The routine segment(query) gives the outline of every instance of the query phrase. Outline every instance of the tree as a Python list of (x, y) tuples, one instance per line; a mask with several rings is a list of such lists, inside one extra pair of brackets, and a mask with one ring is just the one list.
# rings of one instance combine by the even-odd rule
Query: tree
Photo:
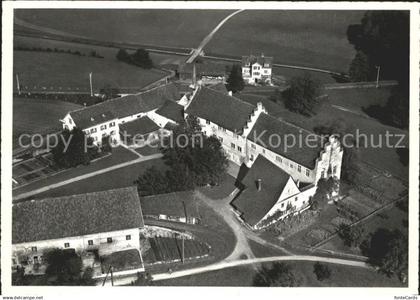
[(289, 82), (289, 88), (283, 91), (282, 95), (284, 99), (286, 108), (293, 112), (296, 112), (306, 116), (310, 116), (315, 115), (317, 111), (321, 104), (321, 102), (319, 98), (320, 94), (320, 83), (316, 80), (312, 79), (309, 73), (305, 73), (302, 77), (293, 77)]
[(141, 196), (158, 194), (165, 193), (169, 191), (169, 183), (165, 174), (161, 172), (154, 166), (152, 166), (145, 171), (135, 182), (137, 184), (139, 193)]
[(198, 186), (211, 185), (219, 185), (226, 172), (228, 165), (228, 160), (220, 142), (215, 136), (207, 137), (202, 134), (198, 121), (195, 117), (188, 117), (186, 122), (174, 128), (172, 135), (165, 141), (162, 149), (163, 155), (163, 159), (168, 167), (167, 172), (161, 172), (155, 169), (148, 169), (136, 182), (142, 195), (158, 194), (168, 192), (191, 190)]
[(363, 234), (364, 231), (362, 227), (358, 226), (351, 226), (347, 224), (343, 223), (341, 223), (340, 225), (339, 223), (338, 233), (339, 237), (343, 240), (344, 244), (349, 247), (357, 247), (360, 245)]
[(139, 286), (149, 286), (153, 285), (152, 275), (148, 272), (144, 273), (138, 273), (137, 276), (137, 280), (132, 284)]
[(73, 249), (52, 249), (44, 254), (45, 259), (47, 264), (47, 267), (45, 272), (47, 277), (47, 282), (52, 285), (88, 285), (93, 284), (91, 277), (91, 272), (89, 270), (82, 275), (82, 262), (80, 257), (76, 253)]
[(331, 177), (327, 178), (329, 179), (322, 178), (318, 180), (316, 192), (310, 201), (311, 209), (314, 210), (323, 210), (328, 203), (328, 201), (334, 193), (338, 191), (339, 185), (339, 183), (338, 179)]
[(409, 13), (404, 11), (368, 11), (363, 17), (360, 24), (353, 24), (348, 27), (347, 32), (347, 36), (349, 41), (354, 47), (357, 53), (361, 52), (366, 55), (367, 60), (369, 67), (369, 80), (376, 80), (376, 66), (381, 66), (381, 79), (395, 79), (401, 82), (408, 82), (409, 74)]
[(405, 273), (408, 267), (408, 241), (405, 235), (397, 229), (391, 231), (384, 228), (379, 228), (371, 235), (370, 239), (367, 240), (361, 245), (362, 253), (369, 257), (369, 263), (377, 267), (382, 272), (390, 276), (391, 274), (398, 273)]
[(242, 75), (242, 70), (240, 65), (233, 65), (232, 67), (229, 76), (227, 80), (227, 84), (226, 86), (228, 90), (233, 92), (234, 93), (235, 93), (244, 89), (245, 84)]
[(125, 49), (119, 49), (118, 54), (117, 52), (116, 58), (120, 61), (128, 63), (131, 61), (131, 57), (130, 56)]
[(153, 67), (153, 63), (151, 59), (150, 60), (149, 52), (143, 49), (137, 49), (135, 53), (132, 56), (131, 54), (131, 59), (132, 63), (145, 69), (150, 69)]
[(358, 82), (368, 81), (372, 78), (372, 74), (370, 74), (372, 71), (369, 66), (368, 57), (362, 51), (358, 51), (355, 57), (352, 61), (350, 65), (349, 72), (349, 76), (351, 80), (351, 81)]
[(292, 267), (285, 263), (279, 263), (275, 262), (277, 263), (273, 263), (272, 267), (270, 268), (263, 266), (259, 272), (254, 276), (253, 281), (253, 286), (264, 286), (268, 287), (273, 286), (290, 287), (294, 287), (299, 285), (298, 281), (293, 271)]
[(53, 157), (54, 162), (58, 165), (66, 168), (70, 167), (74, 167), (81, 164), (89, 164), (90, 160), (95, 156), (98, 150), (96, 146), (94, 146), (92, 137), (86, 137), (84, 131), (76, 127), (72, 130), (65, 129), (61, 132), (61, 136), (58, 136), (58, 142), (56, 146), (51, 150)]
[(330, 278), (331, 274), (331, 271), (329, 267), (325, 264), (321, 264), (320, 262), (316, 262), (314, 265), (313, 270), (317, 278), (317, 280), (322, 281)]

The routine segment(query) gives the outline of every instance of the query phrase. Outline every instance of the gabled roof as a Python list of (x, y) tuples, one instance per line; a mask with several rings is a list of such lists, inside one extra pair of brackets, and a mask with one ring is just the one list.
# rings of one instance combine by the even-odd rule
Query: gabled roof
[(225, 84), (220, 82), (221, 83), (219, 83), (209, 86), (208, 87), (213, 90), (227, 94), (228, 92), (228, 91)]
[(127, 122), (119, 125), (119, 129), (120, 133), (123, 133), (129, 136), (133, 136), (137, 134), (145, 135), (155, 131), (159, 130), (160, 127), (148, 117), (144, 116), (133, 121)]
[[(302, 165), (310, 169), (314, 169), (316, 160), (319, 156), (320, 152), (323, 148), (323, 139), (314, 133), (287, 122), (275, 118), (267, 114), (263, 113), (258, 117), (257, 121), (248, 135), (247, 138), (263, 147), (268, 149), (284, 157)], [(294, 136), (296, 142), (293, 144), (292, 140)], [(271, 140), (270, 144), (270, 136), (272, 136)], [(308, 144), (304, 142), (308, 140)], [(312, 136), (308, 138), (309, 135), (313, 135)], [(288, 144), (286, 146), (286, 139)]]
[(233, 132), (241, 133), (251, 114), (254, 110), (254, 106), (243, 101), (235, 97), (205, 87), (201, 87), (190, 104), (187, 108), (186, 113), (198, 117), (208, 120), (216, 124)]
[(105, 191), (38, 200), (22, 202), (13, 205), (12, 212), (12, 244), (28, 242), (79, 236), (84, 235), (128, 229), (139, 228), (144, 226), (140, 202), (137, 191), (137, 186), (123, 188)]
[(168, 100), (177, 101), (181, 98), (179, 91), (176, 85), (172, 83), (170, 83), (140, 93), (117, 98), (109, 100), (90, 106), (70, 112), (70, 114), (76, 126), (82, 129), (97, 125), (103, 122), (105, 122), (100, 119), (91, 120), (92, 117), (101, 115), (107, 112), (112, 112), (115, 118), (121, 118), (136, 114), (138, 113), (147, 112), (160, 107), (162, 105)]
[[(250, 225), (253, 226), (257, 224), (270, 210), (278, 200), (286, 185), (290, 177), (287, 173), (272, 163), (260, 154), (245, 176), (242, 181), (243, 189), (239, 195), (231, 203), (238, 211), (242, 213), (241, 217)], [(258, 192), (257, 185), (258, 179), (261, 179), (261, 190)]]
[(255, 63), (259, 63), (260, 65), (264, 66), (264, 64), (268, 64), (267, 68), (268, 67), (271, 68), (272, 66), (273, 61), (273, 57), (267, 57), (262, 55), (260, 56), (249, 55), (251, 56), (243, 56), (242, 59), (242, 66), (247, 66), (251, 65)]
[(194, 194), (194, 191), (185, 191), (183, 192), (177, 192), (147, 196), (140, 198), (141, 203), (144, 216), (145, 215), (159, 215), (159, 214), (171, 216), (185, 217), (186, 213), (188, 217), (199, 217), (197, 206), (197, 200)]
[(164, 105), (156, 111), (156, 113), (179, 124), (180, 123), (184, 120), (184, 108), (183, 106), (172, 101), (166, 101)]

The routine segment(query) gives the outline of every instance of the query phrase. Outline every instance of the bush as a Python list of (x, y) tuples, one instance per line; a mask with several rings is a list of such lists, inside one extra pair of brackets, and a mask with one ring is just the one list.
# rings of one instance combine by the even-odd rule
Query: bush
[(317, 280), (322, 281), (330, 278), (331, 274), (331, 272), (330, 268), (326, 265), (319, 262), (316, 262), (314, 265), (313, 271), (315, 274), (317, 278)]

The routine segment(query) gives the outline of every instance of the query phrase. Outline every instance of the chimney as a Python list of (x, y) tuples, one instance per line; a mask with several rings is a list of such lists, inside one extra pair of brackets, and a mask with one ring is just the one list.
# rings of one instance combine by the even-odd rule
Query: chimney
[(262, 179), (258, 178), (260, 179), (257, 179), (257, 190), (260, 191), (261, 191), (262, 185)]
[(301, 181), (297, 180), (296, 184), (299, 189), (300, 187), (300, 182)]
[(234, 95), (232, 93), (232, 91), (228, 91), (228, 95), (230, 96)]

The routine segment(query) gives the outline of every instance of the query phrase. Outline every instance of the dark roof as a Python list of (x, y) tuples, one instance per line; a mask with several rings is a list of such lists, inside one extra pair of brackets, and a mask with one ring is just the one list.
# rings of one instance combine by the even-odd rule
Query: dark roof
[(248, 65), (256, 63), (256, 62), (263, 66), (265, 65), (263, 64), (268, 64), (268, 67), (272, 67), (273, 57), (267, 57), (262, 55), (260, 56), (249, 55), (251, 56), (243, 56), (242, 59), (242, 66), (248, 66)]
[(133, 136), (137, 134), (146, 134), (159, 130), (160, 127), (148, 117), (146, 116), (145, 116), (129, 122), (121, 124), (119, 126), (120, 133), (123, 132), (129, 136)]
[[(185, 211), (186, 209), (187, 216), (192, 217), (198, 217), (197, 200), (195, 196), (193, 191), (187, 191), (185, 192), (176, 192), (172, 193), (155, 195), (142, 197), (140, 199), (144, 216), (145, 215), (157, 215), (161, 214), (171, 216), (185, 217)], [(183, 201), (185, 204), (185, 208), (184, 210), (184, 206)]]
[[(242, 213), (242, 217), (246, 222), (252, 226), (256, 224), (265, 216), (278, 200), (290, 176), (284, 171), (272, 163), (260, 154), (243, 179), (241, 184), (245, 187), (240, 194), (233, 200), (232, 204), (236, 209)], [(261, 178), (261, 190), (258, 192), (257, 185), (257, 180)]]
[(220, 82), (220, 83), (215, 84), (207, 87), (211, 88), (210, 89), (224, 93), (228, 94), (228, 91), (225, 84)]
[(140, 203), (136, 186), (118, 189), (84, 194), (83, 194), (23, 202), (13, 205), (12, 214), (12, 243), (19, 243), (69, 237), (143, 227), (143, 220)]
[(156, 113), (169, 119), (179, 124), (180, 123), (184, 120), (184, 107), (172, 101), (166, 101), (166, 103), (160, 108), (156, 111)]
[(187, 114), (196, 116), (208, 120), (233, 132), (241, 133), (249, 118), (254, 109), (254, 106), (243, 101), (235, 97), (205, 87), (201, 87), (188, 107), (186, 111)]
[[(196, 67), (196, 75), (199, 76), (225, 76), (227, 72), (226, 69), (226, 65), (217, 63), (195, 63)], [(181, 65), (179, 71), (179, 73), (184, 74), (192, 74), (193, 72), (193, 63), (186, 63), (188, 64)]]
[[(309, 131), (290, 123), (275, 118), (262, 112), (258, 118), (250, 133), (248, 135), (248, 139), (282, 156), (311, 169), (315, 168), (315, 162), (323, 148), (323, 141), (321, 137)], [(295, 137), (296, 143), (292, 146), (292, 142), (291, 138), (287, 139), (290, 146), (286, 147), (286, 142), (287, 136), (291, 136)], [(316, 138), (308, 138), (309, 145), (304, 144), (309, 135), (312, 135)], [(272, 136), (272, 143), (269, 142), (270, 136)], [(280, 143), (278, 138), (280, 138)]]
[(143, 112), (147, 112), (160, 107), (162, 105), (168, 100), (177, 101), (181, 98), (179, 91), (176, 85), (170, 83), (136, 94), (117, 98), (109, 100), (90, 106), (70, 112), (70, 114), (74, 121), (77, 127), (82, 128), (82, 129), (97, 125), (108, 120), (95, 119), (93, 122), (90, 118), (101, 115), (106, 112), (112, 112), (115, 119), (116, 118), (121, 118)]

